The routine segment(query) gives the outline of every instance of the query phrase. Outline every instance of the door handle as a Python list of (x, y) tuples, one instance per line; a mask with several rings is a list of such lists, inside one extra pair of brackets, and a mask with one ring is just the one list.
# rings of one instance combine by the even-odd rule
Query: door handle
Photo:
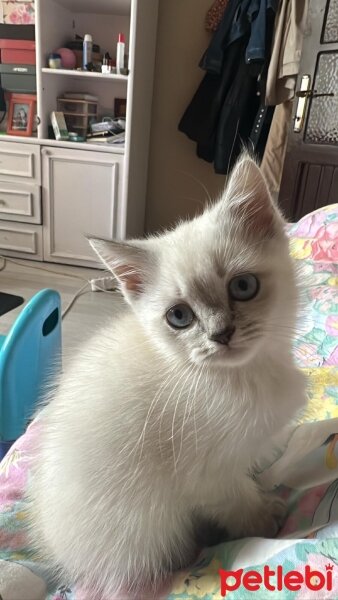
[(299, 98), (307, 98), (326, 97), (332, 97), (336, 94), (332, 93), (319, 93), (318, 94), (316, 90), (298, 90), (300, 91), (296, 92), (296, 96)]
[(295, 133), (299, 133), (303, 127), (308, 99), (308, 92), (310, 92), (311, 78), (309, 75), (302, 75), (300, 89), (296, 94), (298, 100), (294, 122), (294, 126), (293, 129)]

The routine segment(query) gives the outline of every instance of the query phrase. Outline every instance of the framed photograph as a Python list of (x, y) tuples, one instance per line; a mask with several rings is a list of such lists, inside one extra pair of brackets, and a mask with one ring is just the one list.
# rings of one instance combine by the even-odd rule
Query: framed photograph
[(36, 113), (36, 95), (24, 94), (10, 94), (9, 107), (7, 130), (8, 135), (24, 136), (28, 137), (32, 135), (34, 122)]
[(126, 118), (126, 99), (116, 98), (115, 97), (114, 106), (114, 114), (115, 118)]

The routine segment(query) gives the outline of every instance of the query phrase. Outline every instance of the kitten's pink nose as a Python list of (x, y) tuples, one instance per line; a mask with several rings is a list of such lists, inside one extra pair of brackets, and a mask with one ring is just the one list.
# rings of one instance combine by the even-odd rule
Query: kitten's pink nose
[(231, 325), (220, 331), (211, 335), (210, 338), (211, 340), (225, 345), (229, 343), (234, 334), (236, 330), (235, 326)]

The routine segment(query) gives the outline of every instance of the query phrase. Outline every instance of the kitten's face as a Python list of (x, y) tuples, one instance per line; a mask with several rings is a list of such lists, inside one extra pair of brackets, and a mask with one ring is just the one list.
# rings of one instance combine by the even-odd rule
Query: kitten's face
[[(260, 348), (281, 326), (282, 313), (286, 310), (284, 305), (293, 301), (289, 292), (293, 271), (288, 272), (289, 260), (287, 252), (287, 241), (282, 238), (265, 240), (245, 239), (244, 231), (233, 232), (230, 223), (223, 222), (222, 230), (218, 232), (219, 222), (210, 220), (215, 214), (194, 223), (181, 226), (181, 230), (173, 233), (162, 247), (156, 278), (139, 302), (137, 313), (141, 322), (147, 330), (152, 339), (165, 354), (200, 365), (204, 363), (216, 366), (237, 366), (249, 361), (259, 352)], [(170, 255), (170, 263), (165, 259)]]
[[(230, 181), (224, 199), (193, 221), (179, 225), (175, 230), (157, 238), (136, 242), (124, 248), (113, 269), (121, 281), (124, 293), (150, 338), (163, 354), (184, 363), (205, 364), (217, 367), (242, 365), (250, 361), (273, 336), (285, 336), (290, 314), (294, 311), (295, 295), (292, 266), (288, 253), (288, 243), (283, 231), (283, 222), (271, 202), (259, 171), (253, 161), (245, 160), (237, 167)], [(107, 250), (94, 243), (94, 247), (108, 265)], [(115, 246), (116, 254), (121, 251)]]

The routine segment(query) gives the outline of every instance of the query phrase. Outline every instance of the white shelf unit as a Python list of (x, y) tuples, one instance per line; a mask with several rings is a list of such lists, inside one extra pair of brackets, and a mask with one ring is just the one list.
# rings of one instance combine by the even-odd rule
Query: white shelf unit
[[(115, 98), (128, 98), (128, 76), (105, 76), (101, 74), (62, 70), (58, 72), (47, 68), (48, 55), (75, 39), (76, 34), (83, 37), (87, 32), (92, 35), (94, 43), (98, 43), (103, 53), (107, 51), (114, 57), (119, 32), (124, 32), (126, 40), (126, 53), (134, 52), (137, 23), (134, 22), (138, 12), (144, 13), (145, 8), (149, 1), (126, 2), (122, 7), (120, 2), (101, 0), (87, 0), (83, 9), (83, 2), (73, 0), (37, 0), (36, 9), (37, 45), (39, 49), (37, 56), (38, 113), (41, 123), (38, 129), (38, 138), (44, 138), (48, 137), (49, 116), (51, 111), (56, 109), (56, 103), (55, 98), (63, 95), (67, 91), (91, 93), (99, 97), (99, 113), (103, 115), (111, 115), (113, 111)], [(129, 78), (134, 78), (131, 72)]]
[(64, 77), (65, 76), (69, 77), (82, 78), (97, 79), (98, 81), (103, 79), (118, 82), (123, 82), (127, 83), (129, 77), (124, 75), (108, 74), (94, 72), (90, 72), (74, 70), (58, 69), (42, 68), (42, 73), (57, 77), (60, 76)]
[[(33, 160), (37, 161), (37, 147), (43, 157), (39, 163), (41, 186), (41, 202), (40, 221), (32, 214), (29, 237), (24, 235), (25, 224), (19, 221), (16, 228), (14, 209), (12, 214), (4, 216), (0, 208), (0, 253), (5, 251), (8, 255), (24, 257), (28, 245), (21, 240), (32, 239), (39, 239), (39, 244), (31, 242), (28, 258), (86, 266), (98, 266), (94, 254), (84, 252), (83, 234), (112, 235), (121, 239), (143, 235), (145, 208), (149, 144), (157, 27), (158, 0), (35, 0), (36, 18), (37, 96), (38, 129), (36, 137), (29, 139), (7, 136), (0, 136), (0, 150), (7, 156), (9, 146), (20, 144), (21, 156), (30, 156), (34, 150)], [(57, 98), (63, 96), (65, 92), (87, 93), (98, 97), (98, 111), (100, 116), (113, 115), (115, 98), (127, 99), (125, 147), (113, 146), (107, 144), (60, 142), (48, 138), (51, 111), (57, 110)], [(77, 35), (91, 34), (95, 43), (100, 45), (102, 55), (108, 51), (114, 60), (119, 32), (125, 33), (129, 76), (87, 72), (48, 69), (47, 55), (64, 46)], [(61, 237), (63, 213), (68, 234)], [(83, 185), (82, 179), (88, 183), (89, 171), (94, 185)], [(36, 181), (27, 180), (27, 186), (36, 185)], [(63, 190), (62, 168), (66, 171)], [(14, 222), (9, 229), (7, 221), (9, 217)], [(81, 215), (81, 229), (77, 217), (80, 211)], [(0, 185), (3, 177), (0, 163)], [(13, 168), (13, 184), (16, 176)], [(25, 144), (27, 152), (22, 150)]]

